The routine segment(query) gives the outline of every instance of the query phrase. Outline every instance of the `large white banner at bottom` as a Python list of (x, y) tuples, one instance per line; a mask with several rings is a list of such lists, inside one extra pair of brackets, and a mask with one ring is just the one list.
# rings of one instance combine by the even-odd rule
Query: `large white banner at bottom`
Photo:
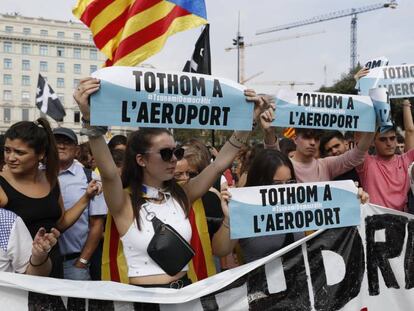
[(411, 310), (414, 305), (414, 216), (373, 205), (365, 205), (361, 210), (361, 226), (321, 230), (271, 255), (259, 260), (219, 274), (179, 290), (158, 288), (151, 289), (111, 282), (75, 281), (52, 279), (0, 272), (0, 304), (3, 309), (14, 310), (163, 310), (167, 311), (190, 310), (277, 310), (284, 311), (327, 310), (371, 311), (386, 310)]

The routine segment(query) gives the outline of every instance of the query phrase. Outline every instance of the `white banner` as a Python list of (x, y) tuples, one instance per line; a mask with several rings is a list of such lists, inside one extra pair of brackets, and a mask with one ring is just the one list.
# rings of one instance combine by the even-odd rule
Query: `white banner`
[[(154, 310), (269, 310), (327, 310), (367, 311), (390, 310), (411, 310), (414, 305), (414, 216), (373, 205), (366, 205), (361, 209), (361, 226), (321, 230), (279, 251), (257, 261), (224, 272), (179, 290), (156, 288), (151, 289), (111, 282), (77, 281), (61, 280), (0, 272), (1, 305), (9, 310), (132, 310), (142, 307), (137, 301), (155, 303)], [(147, 306), (142, 310), (151, 310)]]

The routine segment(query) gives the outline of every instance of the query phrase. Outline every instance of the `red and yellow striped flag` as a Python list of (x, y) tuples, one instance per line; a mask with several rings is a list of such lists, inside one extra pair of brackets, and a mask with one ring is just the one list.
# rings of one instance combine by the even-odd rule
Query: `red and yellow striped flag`
[(295, 129), (293, 128), (285, 128), (285, 130), (283, 132), (283, 136), (286, 138), (293, 138), (295, 135)]
[(73, 14), (78, 18), (91, 30), (95, 44), (108, 58), (106, 66), (116, 65), (121, 66), (134, 66), (160, 51), (164, 45), (168, 37), (178, 32), (197, 27), (207, 23), (205, 5), (204, 0), (118, 0), (79, 0), (73, 10)]
[[(195, 251), (195, 255), (189, 264), (189, 268), (188, 275), (192, 282), (195, 282), (216, 274), (216, 270), (212, 253), (211, 245), (203, 203), (201, 198), (194, 202), (189, 214), (189, 218), (192, 229), (191, 245)], [(102, 259), (102, 280), (108, 280), (125, 283), (128, 283), (127, 268), (126, 261), (123, 252), (122, 242), (112, 217), (108, 212), (106, 225)]]

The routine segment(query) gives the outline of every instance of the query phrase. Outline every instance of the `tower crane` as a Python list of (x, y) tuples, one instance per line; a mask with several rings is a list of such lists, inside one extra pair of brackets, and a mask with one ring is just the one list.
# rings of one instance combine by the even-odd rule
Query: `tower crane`
[(326, 32), (322, 29), (321, 31), (317, 31), (302, 33), (281, 37), (271, 39), (252, 42), (246, 44), (243, 37), (238, 30), (237, 38), (233, 40), (233, 46), (225, 48), (226, 52), (237, 49), (238, 53), (238, 82), (242, 84), (264, 72), (259, 73), (245, 79), (244, 72), (244, 52), (245, 48), (276, 42), (294, 39), (324, 33)]
[(330, 13), (317, 16), (301, 21), (295, 22), (288, 24), (273, 27), (257, 31), (256, 33), (257, 35), (289, 29), (331, 20), (348, 16), (352, 16), (351, 21), (351, 32), (350, 53), (350, 57), (351, 69), (355, 68), (357, 63), (357, 14), (368, 12), (384, 8), (389, 8), (394, 9), (399, 5), (395, 0), (389, 1), (391, 2), (374, 4), (358, 8), (354, 8), (332, 12)]

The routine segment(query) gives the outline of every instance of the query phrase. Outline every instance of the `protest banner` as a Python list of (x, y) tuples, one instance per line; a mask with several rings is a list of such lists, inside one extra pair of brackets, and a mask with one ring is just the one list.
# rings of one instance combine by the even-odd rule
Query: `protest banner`
[(371, 88), (383, 87), (388, 89), (390, 99), (391, 98), (399, 98), (414, 97), (414, 64), (405, 64), (403, 65), (387, 66), (372, 68), (367, 75), (359, 80), (359, 87), (361, 95), (368, 95)]
[(365, 63), (364, 68), (372, 69), (377, 67), (386, 66), (388, 65), (389, 61), (385, 56), (380, 56), (382, 57), (376, 57), (370, 60)]
[(357, 189), (352, 180), (338, 181), (307, 183), (249, 187), (241, 188), (229, 188), (232, 197), (229, 203), (230, 217), (230, 228), (231, 238), (235, 239), (293, 232), (300, 232), (325, 228), (332, 228), (358, 225), (360, 220), (359, 209), (360, 203), (357, 197)]
[(307, 128), (324, 129), (371, 132), (375, 132), (375, 115), (371, 99), (366, 96), (313, 92), (298, 92), (287, 90), (280, 90), (276, 97), (276, 110), (275, 119), (272, 124), (279, 127)]
[(338, 228), (321, 230), (266, 257), (250, 263), (221, 273), (178, 290), (161, 288), (144, 288), (113, 282), (81, 281), (63, 280), (0, 272), (0, 304), (12, 310), (134, 310), (140, 307), (137, 301), (155, 303), (153, 310), (169, 311), (190, 310), (256, 310), (299, 311), (331, 311), (342, 310), (346, 311), (411, 310), (414, 303), (414, 216), (374, 205), (368, 204), (361, 209), (361, 225), (357, 227)]
[(130, 67), (111, 67), (98, 70), (92, 75), (101, 80), (100, 90), (91, 96), (91, 125), (110, 125), (142, 127), (192, 128), (203, 129), (252, 130), (253, 104), (247, 102), (243, 93), (245, 87), (229, 80), (210, 76), (192, 73), (155, 71), (144, 68)]
[(393, 123), (391, 119), (391, 107), (389, 101), (389, 96), (387, 88), (375, 88), (369, 90), (369, 96), (371, 97), (374, 107), (377, 118), (377, 121), (380, 126), (380, 133), (383, 133), (393, 128)]

